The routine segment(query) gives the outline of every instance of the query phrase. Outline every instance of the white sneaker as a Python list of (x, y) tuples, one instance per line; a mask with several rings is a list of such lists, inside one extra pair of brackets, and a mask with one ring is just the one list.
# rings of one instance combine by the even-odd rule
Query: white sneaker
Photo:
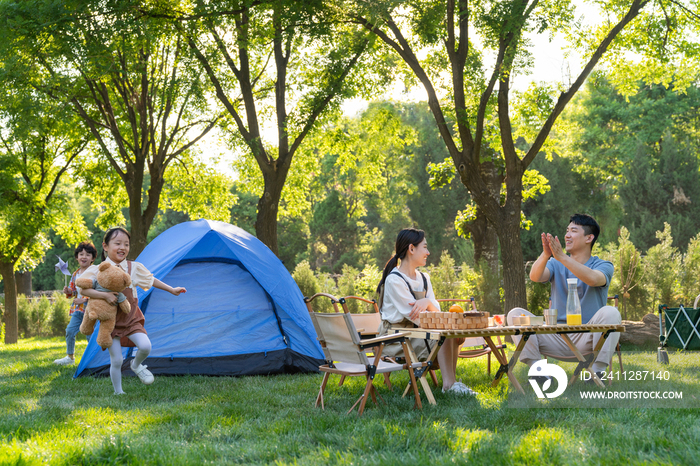
[(130, 365), (132, 370), (139, 378), (141, 382), (147, 385), (152, 384), (154, 380), (154, 376), (151, 372), (147, 370), (147, 366), (142, 364), (135, 368), (133, 364), (133, 359)]
[(69, 356), (65, 356), (65, 357), (58, 359), (54, 360), (54, 364), (65, 366), (66, 365), (72, 365), (75, 363), (74, 359), (70, 358)]
[(455, 382), (448, 390), (442, 389), (443, 393), (451, 393), (455, 394), (464, 395), (477, 396), (479, 393), (473, 390), (461, 382)]

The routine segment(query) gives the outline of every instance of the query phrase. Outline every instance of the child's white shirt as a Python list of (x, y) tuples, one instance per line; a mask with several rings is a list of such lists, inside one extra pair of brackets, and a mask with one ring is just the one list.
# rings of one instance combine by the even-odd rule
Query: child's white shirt
[[(136, 286), (141, 287), (144, 291), (148, 291), (153, 285), (155, 279), (153, 275), (141, 262), (131, 261), (131, 279), (132, 283), (131, 286), (134, 298), (137, 299), (138, 297)], [(81, 278), (95, 279), (97, 274), (99, 265), (92, 265), (81, 275)], [(119, 264), (117, 264), (108, 257), (104, 260), (123, 269), (128, 274), (128, 263), (126, 259)], [(79, 291), (81, 289), (77, 287)]]

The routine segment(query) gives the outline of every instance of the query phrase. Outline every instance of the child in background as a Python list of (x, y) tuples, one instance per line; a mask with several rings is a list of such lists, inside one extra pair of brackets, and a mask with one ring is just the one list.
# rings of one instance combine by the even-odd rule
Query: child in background
[(67, 297), (74, 297), (69, 311), (70, 319), (68, 326), (66, 328), (66, 337), (67, 355), (62, 358), (54, 360), (54, 364), (61, 365), (71, 365), (75, 363), (74, 354), (76, 336), (78, 332), (83, 319), (85, 306), (88, 300), (86, 297), (82, 296), (76, 287), (75, 282), (93, 263), (96, 258), (97, 252), (95, 247), (92, 242), (84, 241), (79, 244), (74, 253), (74, 256), (78, 263), (79, 267), (73, 274), (70, 281), (69, 286), (64, 287), (63, 291)]
[[(118, 311), (115, 327), (111, 335), (113, 339), (112, 345), (109, 349), (110, 359), (110, 376), (113, 386), (115, 395), (124, 394), (121, 381), (123, 360), (122, 346), (138, 348), (136, 354), (130, 365), (132, 370), (144, 384), (151, 384), (154, 380), (153, 375), (142, 362), (147, 358), (151, 351), (151, 342), (144, 327), (145, 319), (143, 314), (138, 306), (137, 286), (146, 291), (153, 287), (166, 291), (176, 296), (187, 291), (184, 287), (172, 287), (155, 278), (151, 272), (141, 263), (126, 259), (130, 249), (130, 235), (124, 228), (116, 227), (107, 231), (102, 244), (103, 250), (102, 259), (121, 268), (131, 276), (132, 285), (123, 291), (131, 305), (131, 311), (128, 315)], [(93, 298), (101, 298), (112, 304), (116, 303), (118, 293), (103, 292), (92, 289), (82, 289), (83, 295)], [(84, 278), (95, 279), (97, 272), (97, 266), (92, 266), (84, 273)]]

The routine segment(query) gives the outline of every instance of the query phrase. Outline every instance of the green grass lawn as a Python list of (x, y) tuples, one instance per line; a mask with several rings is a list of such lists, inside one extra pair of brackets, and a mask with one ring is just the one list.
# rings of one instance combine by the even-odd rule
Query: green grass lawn
[[(559, 407), (576, 403), (579, 381), (566, 399), (537, 401), (527, 381), (527, 367), (520, 365), (516, 373), (527, 394), (519, 395), (505, 382), (492, 390), (486, 373), (485, 358), (459, 361), (458, 377), (483, 394), (477, 398), (446, 395), (435, 389), (436, 406), (429, 405), (423, 395), (424, 410), (414, 410), (412, 398), (401, 398), (399, 389), (409, 378), (403, 374), (392, 376), (395, 388), (390, 392), (380, 379), (375, 383), (386, 404), (368, 404), (363, 417), (345, 414), (362, 390), (363, 382), (355, 378), (338, 388), (334, 377), (327, 390), (325, 411), (312, 406), (322, 377), (318, 374), (231, 378), (227, 377), (157, 377), (153, 386), (142, 385), (137, 378), (124, 377), (125, 396), (115, 396), (108, 378), (71, 378), (76, 367), (61, 367), (51, 364), (66, 349), (62, 338), (21, 340), (19, 344), (0, 348), (0, 464), (201, 464), (205, 463), (282, 464), (530, 464), (697, 464), (700, 453), (700, 411), (696, 409), (700, 384), (697, 354), (671, 353), (671, 366), (658, 366), (653, 351), (625, 355), (626, 370), (670, 370), (676, 388), (684, 391), (683, 408), (658, 409), (654, 402), (614, 402), (609, 409)], [(622, 382), (613, 384), (613, 389), (642, 387)], [(81, 355), (86, 342), (80, 341), (76, 352)], [(570, 375), (573, 366), (565, 365)]]

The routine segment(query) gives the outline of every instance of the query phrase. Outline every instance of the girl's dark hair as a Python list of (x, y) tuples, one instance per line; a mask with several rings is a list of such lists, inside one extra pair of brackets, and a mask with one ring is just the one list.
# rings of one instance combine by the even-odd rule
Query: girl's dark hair
[(81, 251), (85, 251), (92, 256), (93, 263), (97, 256), (97, 251), (93, 243), (89, 241), (83, 241), (76, 248), (73, 256), (77, 259), (78, 255)]
[(418, 246), (425, 238), (425, 231), (412, 228), (408, 228), (400, 231), (397, 237), (394, 256), (387, 262), (383, 271), (383, 275), (377, 288), (377, 293), (381, 293), (382, 286), (384, 285), (386, 278), (389, 274), (397, 265), (399, 259), (403, 260), (406, 256), (410, 245)]
[[(113, 227), (106, 232), (103, 240), (103, 244), (109, 244), (112, 238), (120, 232), (124, 233), (130, 240), (130, 234), (125, 228), (121, 227)], [(102, 254), (102, 258), (103, 262), (107, 257), (103, 248)]]

